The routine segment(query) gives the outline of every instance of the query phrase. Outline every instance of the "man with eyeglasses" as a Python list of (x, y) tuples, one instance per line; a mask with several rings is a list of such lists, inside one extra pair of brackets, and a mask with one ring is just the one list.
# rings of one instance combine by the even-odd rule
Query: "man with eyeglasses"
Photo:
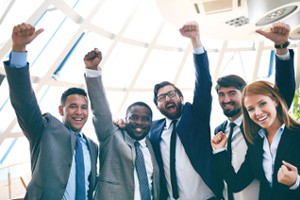
[(86, 66), (86, 81), (93, 114), (93, 121), (100, 147), (100, 175), (96, 186), (94, 198), (104, 200), (152, 200), (160, 200), (160, 174), (159, 169), (151, 143), (148, 137), (149, 130), (152, 123), (152, 110), (145, 102), (136, 102), (132, 104), (127, 108), (125, 120), (126, 126), (125, 130), (113, 125), (112, 117), (102, 80), (101, 70), (98, 66), (102, 59), (101, 52), (97, 49), (94, 50), (86, 54), (84, 58), (84, 62)]
[(212, 151), (210, 143), (210, 123), (211, 105), (212, 101), (211, 92), (212, 83), (209, 68), (207, 54), (202, 45), (200, 38), (200, 33), (198, 25), (195, 21), (186, 24), (179, 30), (182, 36), (190, 38), (193, 46), (196, 78), (195, 85), (193, 103), (184, 103), (184, 98), (182, 92), (172, 83), (165, 81), (155, 85), (154, 90), (154, 102), (158, 109), (166, 118), (158, 120), (153, 122), (150, 133), (150, 137), (162, 175), (161, 187), (167, 187), (169, 199), (197, 200), (216, 199), (220, 192), (218, 192), (213, 181), (211, 163)]

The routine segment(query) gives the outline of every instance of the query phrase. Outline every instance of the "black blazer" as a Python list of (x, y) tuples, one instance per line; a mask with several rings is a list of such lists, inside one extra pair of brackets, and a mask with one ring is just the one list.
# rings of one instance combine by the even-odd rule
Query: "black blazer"
[(263, 139), (259, 136), (256, 138), (255, 143), (248, 146), (248, 150), (246, 155), (245, 160), (237, 174), (235, 173), (233, 168), (229, 162), (227, 150), (215, 155), (215, 159), (216, 163), (220, 166), (219, 169), (228, 184), (234, 192), (240, 191), (246, 187), (254, 178), (258, 179), (260, 182), (260, 190), (259, 199), (264, 200), (270, 199), (275, 200), (280, 200), (284, 199), (293, 200), (300, 200), (300, 187), (295, 190), (290, 190), (288, 186), (278, 183), (277, 176), (278, 171), (282, 164), (282, 159), (290, 163), (300, 169), (300, 126), (298, 130), (292, 130), (285, 128), (280, 141), (278, 148), (274, 168), (273, 181), (273, 185), (271, 188), (265, 176), (262, 164), (263, 160)]
[[(218, 173), (221, 173), (224, 178), (234, 192), (239, 192), (249, 185), (254, 178), (257, 178), (260, 182), (260, 199), (293, 199), (293, 193), (298, 194), (297, 191), (289, 191), (288, 186), (286, 193), (291, 192), (290, 196), (284, 192), (278, 189), (283, 187), (283, 185), (277, 182), (277, 173), (280, 166), (281, 166), (282, 160), (289, 162), (286, 158), (280, 156), (282, 151), (284, 152), (289, 140), (293, 140), (292, 137), (297, 132), (299, 133), (295, 135), (295, 139), (300, 137), (300, 130), (296, 131), (285, 129), (278, 147), (278, 151), (276, 157), (277, 169), (275, 164), (273, 179), (273, 186), (271, 189), (268, 182), (265, 177), (262, 165), (262, 156), (263, 150), (262, 148), (263, 142), (262, 138), (258, 137), (255, 142), (254, 145), (247, 142), (248, 146), (248, 150), (246, 155), (245, 160), (237, 174), (234, 173), (233, 168), (229, 162), (227, 152), (224, 152), (214, 155), (214, 165), (218, 167)], [(286, 101), (288, 107), (290, 107), (294, 96), (295, 86), (294, 57), (294, 51), (289, 49), (291, 58), (290, 60), (281, 60), (276, 57), (276, 68), (275, 81), (281, 95)], [(215, 134), (219, 131), (224, 131), (226, 125), (224, 121), (222, 124), (215, 129)], [(300, 153), (300, 148), (291, 151), (297, 155)], [(300, 140), (299, 142), (294, 145), (300, 145)], [(243, 133), (243, 129), (241, 126), (241, 130)], [(277, 185), (281, 186), (277, 189)], [(280, 191), (280, 195), (276, 193)], [(299, 195), (297, 199), (300, 199)], [(298, 167), (300, 163), (298, 162)]]
[[(206, 52), (200, 55), (194, 54), (194, 58), (196, 77), (194, 93), (193, 103), (186, 103), (184, 106), (180, 121), (176, 128), (176, 131), (183, 145), (193, 167), (212, 191), (216, 194), (217, 192), (215, 187), (211, 165), (212, 151), (210, 143), (210, 123), (211, 105), (212, 101), (211, 92), (212, 83), (208, 65), (209, 65)], [(156, 154), (157, 160), (160, 167), (161, 173), (164, 174), (162, 158), (160, 148), (161, 135), (166, 121), (165, 119), (160, 119), (152, 123), (150, 134), (150, 139)], [(162, 187), (166, 188), (164, 175), (162, 176)]]

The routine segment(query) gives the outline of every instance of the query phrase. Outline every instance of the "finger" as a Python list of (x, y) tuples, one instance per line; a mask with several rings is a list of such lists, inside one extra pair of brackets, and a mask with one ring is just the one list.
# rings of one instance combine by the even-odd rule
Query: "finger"
[(297, 169), (298, 168), (293, 165), (285, 161), (282, 161), (282, 164), (287, 167), (288, 170), (291, 171), (296, 171)]
[[(38, 30), (34, 32), (33, 37), (34, 39), (43, 32), (44, 32), (44, 29), (40, 28), (42, 29), (38, 29)], [(34, 30), (35, 30), (35, 29), (34, 28)]]
[(288, 170), (286, 166), (284, 165), (282, 165), (280, 169), (281, 169), (282, 173), (283, 174), (289, 173), (288, 172)]

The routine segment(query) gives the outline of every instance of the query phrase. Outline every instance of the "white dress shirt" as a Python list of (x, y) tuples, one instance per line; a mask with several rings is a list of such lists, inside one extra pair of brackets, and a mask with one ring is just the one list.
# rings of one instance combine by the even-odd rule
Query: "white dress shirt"
[[(180, 139), (177, 134), (176, 151), (176, 170), (178, 189), (180, 199), (185, 200), (205, 200), (210, 198), (214, 196), (212, 192), (204, 182), (197, 172), (194, 170), (182, 144)], [(170, 142), (173, 126), (173, 124), (171, 125), (172, 120), (166, 118), (166, 126), (165, 126), (161, 136), (160, 148), (163, 162), (164, 172), (167, 184), (167, 188), (170, 195), (169, 199), (173, 199), (172, 196), (172, 189), (170, 175)], [(180, 121), (179, 117), (177, 125)]]
[[(239, 116), (236, 120), (232, 122), (236, 124), (235, 125), (233, 133), (231, 142), (232, 152), (232, 163), (231, 163), (236, 173), (240, 168), (245, 159), (245, 157), (248, 147), (240, 128), (243, 119), (243, 115)], [(234, 199), (241, 200), (257, 200), (259, 197), (259, 181), (255, 179), (251, 184), (241, 191), (233, 194)], [(223, 194), (226, 200), (228, 199), (227, 189), (227, 185), (225, 181), (224, 180), (224, 184), (225, 186), (223, 192)], [(228, 121), (225, 131), (226, 136), (229, 137), (230, 127), (229, 125), (230, 121)]]
[[(270, 145), (269, 144), (267, 137), (266, 138), (267, 133), (265, 129), (261, 129), (259, 132), (260, 137), (264, 138), (263, 139), (263, 167), (265, 175), (272, 188), (273, 180), (274, 166), (278, 148), (279, 143), (281, 139), (285, 127), (284, 123), (277, 131)], [(300, 176), (299, 173), (296, 182), (293, 186), (290, 187), (291, 190), (294, 190), (298, 188), (300, 184)]]

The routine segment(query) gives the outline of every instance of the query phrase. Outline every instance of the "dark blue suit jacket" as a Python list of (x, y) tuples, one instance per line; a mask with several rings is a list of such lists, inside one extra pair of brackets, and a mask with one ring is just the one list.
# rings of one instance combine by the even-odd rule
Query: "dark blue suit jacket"
[[(206, 52), (202, 54), (194, 54), (194, 59), (196, 79), (195, 84), (193, 103), (186, 103), (184, 106), (180, 121), (176, 128), (176, 131), (183, 145), (192, 165), (195, 170), (201, 177), (211, 190), (215, 192), (215, 190), (212, 178), (212, 170), (211, 166), (212, 150), (210, 142), (210, 119), (212, 99), (211, 92), (212, 83), (209, 68), (207, 54)], [(162, 174), (164, 174), (163, 165), (160, 148), (161, 135), (166, 121), (164, 118), (153, 122), (150, 133), (150, 139), (153, 145)], [(162, 187), (166, 187), (164, 177), (162, 183)]]
[[(254, 145), (248, 143), (248, 149), (245, 160), (236, 176), (231, 165), (228, 161), (227, 153), (225, 151), (216, 155), (214, 161), (215, 161), (214, 165), (219, 166), (223, 166), (218, 170), (226, 180), (234, 192), (242, 191), (256, 177), (260, 182), (260, 199), (296, 199), (300, 198), (300, 188), (294, 191), (290, 191), (288, 187), (277, 182), (277, 172), (281, 165), (281, 161), (284, 160), (293, 164), (299, 169), (300, 157), (299, 144), (300, 132), (296, 131), (285, 129), (279, 144), (274, 168), (273, 181), (273, 188), (270, 187), (264, 173), (262, 164), (263, 160), (262, 156), (263, 146), (263, 140), (259, 136), (256, 140)], [(295, 87), (294, 57), (294, 51), (289, 49), (291, 58), (290, 60), (281, 60), (276, 57), (276, 68), (275, 81), (280, 93), (282, 97), (286, 101), (288, 108), (291, 106), (294, 95)], [(224, 131), (226, 125), (224, 121), (222, 124), (215, 129), (215, 134), (219, 131)], [(243, 128), (241, 128), (242, 132)]]

